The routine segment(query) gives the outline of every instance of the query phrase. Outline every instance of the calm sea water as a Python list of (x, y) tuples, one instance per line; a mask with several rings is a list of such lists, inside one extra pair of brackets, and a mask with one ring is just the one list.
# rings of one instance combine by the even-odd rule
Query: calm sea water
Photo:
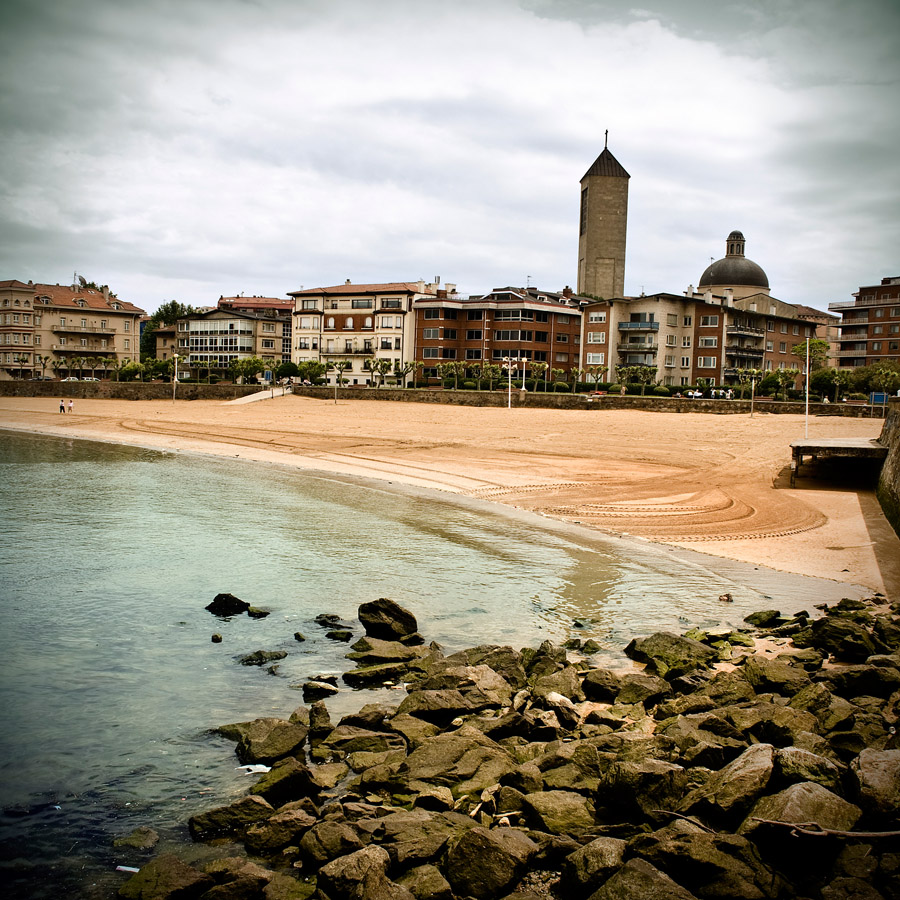
[[(632, 637), (665, 627), (736, 622), (750, 610), (768, 606), (783, 583), (782, 607), (822, 600), (821, 589), (783, 580), (750, 587), (735, 567), (701, 565), (658, 546), (586, 539), (575, 530), (551, 530), (536, 517), (508, 515), (479, 504), (451, 503), (441, 497), (356, 484), (281, 468), (0, 431), (0, 515), (5, 526), (0, 555), (0, 869), (5, 897), (111, 897), (123, 879), (115, 865), (140, 865), (145, 856), (112, 847), (112, 840), (143, 824), (159, 830), (163, 848), (197, 860), (209, 851), (187, 840), (187, 817), (245, 792), (249, 781), (237, 769), (232, 744), (208, 733), (219, 724), (266, 715), (286, 716), (303, 701), (297, 686), (314, 674), (344, 672), (347, 646), (330, 641), (312, 619), (325, 611), (353, 620), (359, 603), (390, 596), (416, 613), (422, 634), (451, 650), (486, 642), (524, 646), (571, 636), (594, 637), (613, 655)], [(221, 590), (273, 611), (269, 618), (218, 620), (203, 608)], [(261, 648), (288, 651), (276, 674), (239, 665), (238, 656)], [(334, 719), (371, 698), (347, 690), (330, 702)], [(727, 608), (715, 600), (725, 590), (736, 598)], [(209, 641), (214, 630), (223, 633), (221, 645)], [(309, 637), (303, 644), (292, 639), (295, 630)]]

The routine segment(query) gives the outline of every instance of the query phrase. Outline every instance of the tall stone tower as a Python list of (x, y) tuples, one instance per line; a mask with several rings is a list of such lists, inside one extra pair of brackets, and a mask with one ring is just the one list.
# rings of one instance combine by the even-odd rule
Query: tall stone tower
[(624, 282), (629, 174), (606, 147), (581, 180), (581, 194), (577, 293), (595, 295), (605, 299), (624, 296)]

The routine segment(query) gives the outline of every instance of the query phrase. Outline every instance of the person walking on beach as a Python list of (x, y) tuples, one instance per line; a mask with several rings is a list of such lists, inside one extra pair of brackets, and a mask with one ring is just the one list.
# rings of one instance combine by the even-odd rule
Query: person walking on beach
[(68, 412), (73, 414), (74, 410), (74, 401), (75, 400), (71, 399), (68, 402)]
[(65, 414), (66, 410), (65, 405), (65, 401), (62, 397), (60, 400), (60, 405), (59, 412), (63, 414)]

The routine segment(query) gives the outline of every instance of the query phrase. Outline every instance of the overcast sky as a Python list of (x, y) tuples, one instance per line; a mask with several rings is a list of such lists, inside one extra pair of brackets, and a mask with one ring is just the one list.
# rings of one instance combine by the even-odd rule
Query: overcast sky
[(775, 297), (821, 308), (900, 270), (900, 5), (894, 0), (648, 0), (645, 8), (614, 0), (32, 0), (4, 0), (0, 19), (0, 278), (67, 283), (76, 272), (150, 311), (166, 300), (212, 306), (221, 294), (283, 296), (287, 291), (339, 283), (444, 279), (466, 293), (525, 282), (554, 291), (576, 281), (579, 180), (602, 149), (607, 128), (610, 149), (631, 175), (626, 293), (685, 290), (724, 249), (729, 230), (744, 231), (748, 255), (766, 270)]

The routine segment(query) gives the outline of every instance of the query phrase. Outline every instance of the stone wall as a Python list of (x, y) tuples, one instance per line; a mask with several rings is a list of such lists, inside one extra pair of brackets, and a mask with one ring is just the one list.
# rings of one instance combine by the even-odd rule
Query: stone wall
[(878, 498), (885, 515), (898, 535), (900, 535), (900, 399), (892, 399), (889, 404), (889, 409), (879, 440), (888, 447), (888, 454), (881, 471), (877, 491)]
[[(142, 400), (172, 400), (172, 384), (160, 382), (126, 382), (104, 381), (95, 382), (29, 381), (2, 381), (0, 385), (0, 396), (44, 397), (56, 399), (62, 398)], [(263, 389), (259, 385), (209, 384), (189, 384), (179, 383), (176, 389), (177, 399), (184, 400), (209, 399), (226, 401), (258, 392)]]

